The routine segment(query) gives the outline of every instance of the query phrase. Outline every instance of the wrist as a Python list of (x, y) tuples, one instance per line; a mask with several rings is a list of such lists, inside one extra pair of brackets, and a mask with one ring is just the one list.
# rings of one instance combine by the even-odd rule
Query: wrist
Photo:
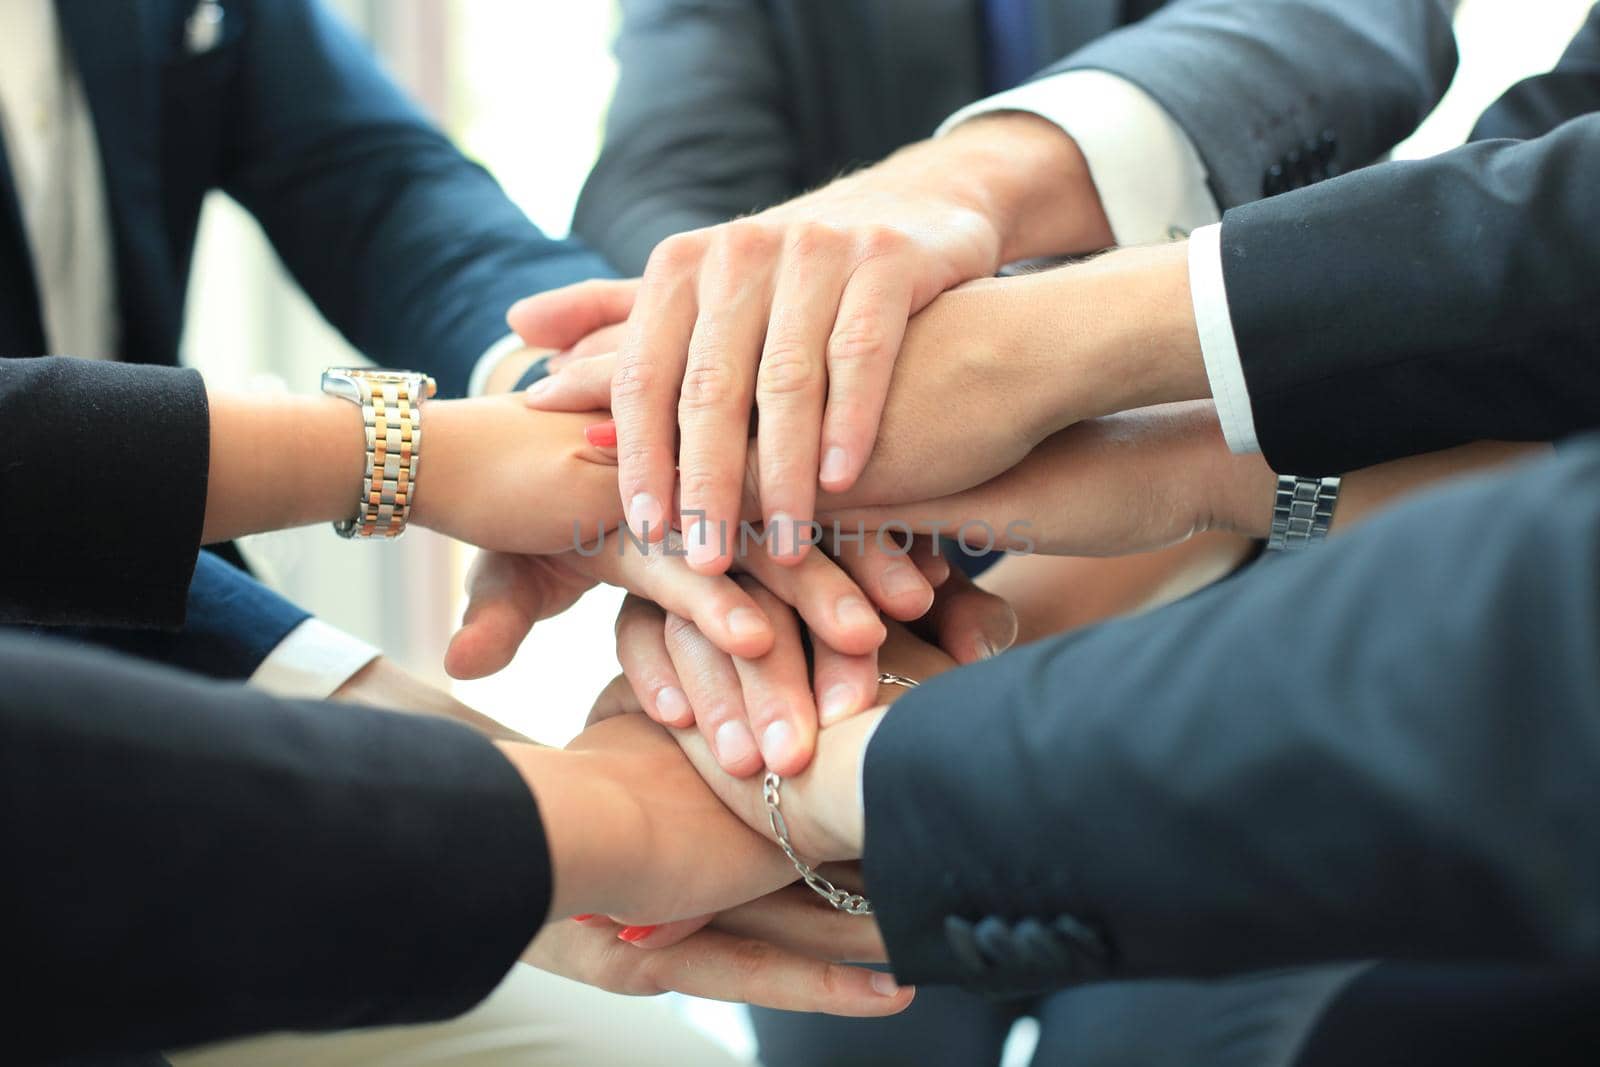
[(1015, 280), (1030, 289), (1020, 295), (1032, 311), (1020, 346), (1030, 357), (1023, 368), (1035, 385), (1025, 393), (1038, 440), (1085, 419), (1169, 403), (1211, 397), (1189, 286), (1187, 246), (1182, 242), (1114, 252), (1087, 263)]
[(632, 797), (599, 768), (593, 767), (591, 755), (514, 742), (495, 742), (535, 797), (549, 855), (552, 883), (550, 921), (576, 914), (613, 914), (626, 912), (633, 904), (622, 890), (634, 875), (632, 860), (644, 845), (645, 819)]
[(254, 533), (344, 519), (355, 512), (364, 465), (361, 413), (352, 405), (333, 397), (212, 393), (209, 399), (211, 418), (210, 457), (204, 539), (208, 544)]
[(975, 206), (991, 219), (1001, 238), (1001, 264), (1045, 256), (1079, 254), (1110, 247), (1115, 241), (1087, 163), (1076, 141), (1057, 124), (1030, 112), (1003, 111), (977, 116), (952, 129), (937, 142), (960, 154), (959, 173)]
[(888, 709), (881, 705), (820, 731), (813, 763), (800, 775), (783, 780), (783, 805), (797, 848), (804, 857), (817, 863), (858, 859), (864, 846), (865, 822), (860, 785), (861, 769), (867, 743)]

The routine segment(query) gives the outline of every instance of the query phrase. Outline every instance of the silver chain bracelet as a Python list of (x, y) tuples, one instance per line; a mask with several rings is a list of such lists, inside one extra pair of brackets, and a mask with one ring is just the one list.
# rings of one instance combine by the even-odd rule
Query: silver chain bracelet
[[(873, 915), (873, 905), (864, 896), (841, 889), (821, 875), (798, 855), (793, 846), (785, 818), (781, 810), (781, 776), (769, 771), (763, 781), (763, 796), (772, 832), (782, 850), (800, 875), (805, 884), (837, 910), (852, 915)], [(877, 684), (913, 688), (920, 684), (916, 680), (896, 674), (880, 673)]]

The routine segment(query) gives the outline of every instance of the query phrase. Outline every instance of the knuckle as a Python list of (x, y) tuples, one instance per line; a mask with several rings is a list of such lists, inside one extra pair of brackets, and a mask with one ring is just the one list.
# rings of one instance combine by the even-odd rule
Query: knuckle
[(840, 325), (828, 339), (828, 360), (833, 363), (852, 364), (883, 356), (888, 345), (886, 333), (879, 324), (863, 317)]
[(825, 364), (798, 339), (780, 338), (770, 343), (758, 370), (757, 390), (759, 396), (774, 397), (820, 394), (825, 386)]
[(652, 282), (695, 271), (706, 253), (707, 241), (704, 231), (690, 231), (666, 237), (655, 246), (648, 257), (644, 277)]
[(634, 351), (620, 360), (611, 378), (610, 391), (614, 403), (636, 403), (654, 394), (661, 377), (659, 370), (647, 355)]
[(684, 376), (680, 398), (680, 414), (722, 410), (731, 406), (737, 400), (733, 378), (716, 362), (700, 361), (687, 368)]
[(911, 239), (900, 230), (882, 224), (867, 226), (857, 233), (857, 246), (860, 256), (865, 260), (882, 258), (897, 255), (907, 250)]
[(786, 241), (788, 253), (794, 257), (804, 259), (833, 252), (844, 244), (844, 234), (837, 228), (829, 224), (813, 220), (808, 220), (790, 225)]
[(741, 986), (760, 980), (763, 972), (772, 960), (773, 952), (767, 945), (759, 941), (744, 938), (732, 947), (729, 954), (729, 967)]
[[(681, 495), (684, 510), (706, 508), (723, 494), (723, 479), (718, 473), (691, 462), (681, 469), (679, 475)], [(702, 521), (714, 522), (716, 517), (708, 514)]]
[(754, 219), (740, 219), (725, 224), (718, 228), (716, 240), (718, 258), (730, 266), (771, 255), (775, 247), (774, 234), (768, 225)]
[(699, 631), (694, 622), (689, 619), (674, 613), (669, 613), (664, 624), (664, 634), (669, 644), (682, 645), (691, 643), (699, 637)]

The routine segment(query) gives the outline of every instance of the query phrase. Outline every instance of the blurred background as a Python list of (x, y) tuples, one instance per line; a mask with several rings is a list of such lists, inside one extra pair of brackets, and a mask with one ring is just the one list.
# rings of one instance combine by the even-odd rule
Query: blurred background
[[(616, 73), (609, 47), (617, 16), (615, 0), (330, 0), (370, 41), (398, 78), (468, 153), (487, 165), (538, 226), (554, 237), (567, 235), (574, 199), (599, 148), (601, 124)], [(440, 667), (444, 647), (462, 608), (461, 586), (471, 552), (421, 530), (395, 545), (345, 543), (323, 528), (252, 538), (246, 549), (266, 579), (322, 617), (370, 641), (422, 676), (449, 685)], [(315, 391), (323, 367), (360, 360), (290, 285), (253, 221), (220, 195), (208, 205), (203, 224), (185, 345), (186, 359), (216, 382), (249, 388)], [(618, 671), (610, 630), (621, 593), (601, 588), (558, 620), (541, 625), (510, 670), (485, 681), (453, 684), (460, 698), (540, 741), (561, 745), (579, 729), (595, 694)], [(1509, 85), (1552, 64), (1595, 0), (1463, 0), (1457, 21), (1463, 63), (1449, 96), (1421, 130), (1395, 152), (1402, 158), (1419, 158), (1461, 143), (1477, 115)], [(724, 1006), (684, 1004), (691, 1019), (746, 1053), (751, 1042), (738, 1013)], [(375, 601), (383, 573), (403, 568), (411, 578), (402, 597)], [(1025, 1064), (1032, 1035), (1022, 1024), (1008, 1051), (1008, 1061)]]

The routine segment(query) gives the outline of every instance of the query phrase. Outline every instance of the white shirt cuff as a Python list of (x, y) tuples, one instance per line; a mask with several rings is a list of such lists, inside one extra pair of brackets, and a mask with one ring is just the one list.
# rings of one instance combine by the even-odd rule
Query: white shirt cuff
[(271, 695), (286, 699), (326, 699), (381, 653), (373, 646), (312, 616), (299, 624), (268, 654), (249, 679), (249, 684)]
[(1193, 306), (1207, 375), (1226, 441), (1231, 451), (1239, 454), (1260, 452), (1253, 419), (1253, 412), (1236, 337), (1232, 324), (1223, 268), (1220, 224), (1197, 229), (1191, 236), (1189, 246), (1189, 272)]
[(467, 395), (472, 398), (484, 395), (489, 378), (508, 356), (526, 347), (520, 337), (513, 333), (496, 342), (478, 359), (470, 376)]
[(1117, 244), (1124, 246), (1156, 243), (1181, 238), (1202, 226), (1218, 222), (1221, 215), (1208, 187), (1208, 172), (1187, 132), (1154, 98), (1126, 80), (1103, 71), (1084, 69), (1055, 74), (979, 101), (957, 112), (940, 126), (939, 133), (979, 115), (1005, 110), (1030, 112), (1051, 121), (1073, 138), (1084, 156)]

